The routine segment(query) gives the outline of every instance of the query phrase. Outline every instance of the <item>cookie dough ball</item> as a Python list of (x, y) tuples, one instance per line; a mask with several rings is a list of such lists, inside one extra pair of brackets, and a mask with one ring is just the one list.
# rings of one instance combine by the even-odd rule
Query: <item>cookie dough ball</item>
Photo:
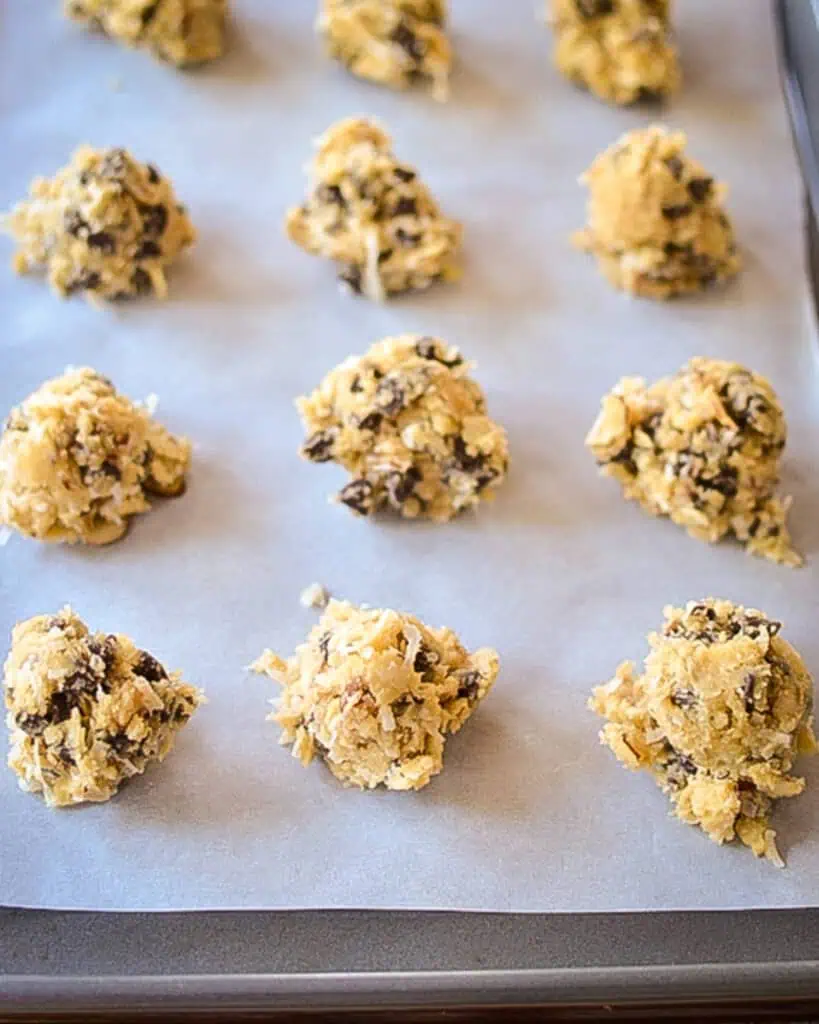
[(108, 544), (125, 535), (130, 517), (150, 509), (149, 495), (175, 496), (183, 492), (190, 459), (190, 442), (174, 436), (152, 420), (149, 412), (118, 393), (111, 382), (90, 368), (73, 370), (45, 383), (9, 415), (0, 441), (0, 522), (32, 538), (50, 542)]
[(479, 385), (467, 375), (470, 368), (458, 350), (433, 337), (405, 335), (379, 341), (363, 357), (351, 357), (330, 372), (312, 394), (296, 401), (308, 435), (300, 451), (303, 457), (314, 462), (336, 461), (351, 473), (352, 479), (340, 492), (336, 499), (362, 516), (381, 508), (389, 508), (408, 518), (423, 517), (446, 522), (462, 510), (494, 497), (507, 472), (508, 456), (506, 432), (486, 415), (485, 397)]
[(596, 256), (601, 271), (614, 286), (638, 296), (663, 299), (696, 292), (729, 279), (740, 269), (732, 225), (721, 206), (727, 189), (706, 173), (700, 164), (685, 155), (686, 136), (680, 132), (671, 133), (658, 125), (627, 134), (597, 157), (581, 180), (590, 188), (586, 229), (575, 236), (575, 244)]
[(450, 280), (457, 276), (456, 262), (461, 243), (462, 230), (460, 224), (443, 216), (433, 197), (411, 166), (398, 162), (392, 152), (390, 137), (370, 120), (348, 119), (338, 122), (319, 138), (310, 176), (309, 194), (304, 204), (289, 211), (285, 228), (290, 239), (308, 252), (339, 263), (339, 279), (351, 292), (377, 300), (404, 291), (425, 289), (437, 280)]
[(769, 816), (775, 799), (801, 794), (805, 781), (790, 774), (796, 755), (817, 749), (812, 729), (812, 680), (799, 655), (779, 634), (781, 623), (767, 619), (764, 613), (719, 599), (690, 602), (684, 609), (667, 607), (662, 632), (648, 635), (651, 651), (639, 676), (632, 662), (621, 663), (613, 680), (595, 690), (589, 706), (608, 721), (600, 737), (628, 768), (648, 770), (673, 802), (675, 814), (684, 821), (701, 827), (718, 844), (738, 838), (758, 855), (781, 865)]
[(695, 357), (675, 375), (648, 386), (642, 378), (624, 378), (602, 401), (599, 415), (585, 441), (601, 468), (601, 473), (620, 482), (627, 499), (635, 500), (651, 515), (668, 516), (695, 538), (714, 543), (731, 533), (752, 553), (789, 566), (802, 565), (802, 557), (793, 549), (785, 522), (791, 499), (776, 497), (780, 459), (787, 439), (784, 413), (768, 380), (735, 363)]
[(184, 206), (178, 203), (170, 183), (153, 165), (138, 162), (122, 148), (96, 150), (84, 145), (75, 152), (70, 163), (51, 179), (36, 178), (30, 186), (30, 199), (20, 203), (3, 219), (3, 229), (15, 239), (19, 247), (12, 265), (18, 274), (44, 270), (53, 289), (62, 297), (78, 292), (93, 302), (150, 294), (163, 298), (167, 295), (165, 271), (180, 252), (194, 242), (196, 235)]
[(404, 89), (419, 83), (428, 87), (435, 99), (444, 101), (448, 95), (448, 82), (452, 59), (450, 45), (443, 28), (446, 17), (446, 0), (322, 0), (318, 29), (323, 38), (329, 56), (338, 60), (356, 76), (397, 89)]
[(8, 764), (18, 777), (22, 789), (42, 794), (49, 807), (108, 800), (128, 778), (143, 773), (150, 762), (163, 760), (173, 745), (176, 735), (204, 699), (200, 690), (183, 682), (178, 673), (169, 673), (153, 656), (138, 648), (127, 636), (92, 633), (70, 608), (64, 608), (57, 616), (41, 615), (20, 623), (13, 629), (11, 650), (5, 665), (5, 699), (10, 742)]
[(321, 619), (308, 638), (287, 661), (267, 650), (253, 667), (284, 686), (277, 711), (269, 717), (282, 726), (282, 743), (293, 745), (293, 754), (306, 766), (318, 752), (335, 776), (347, 785), (370, 789), (382, 785), (391, 790), (420, 789), (441, 771), (446, 736), (458, 731), (492, 687), (500, 665), (496, 651), (484, 647), (470, 654), (448, 628), (431, 629), (412, 616), (387, 609), (361, 608), (332, 599)]
[(569, 79), (606, 102), (625, 105), (641, 100), (666, 98), (677, 90), (680, 83), (680, 71), (670, 23), (670, 0), (549, 0), (549, 18), (555, 34), (554, 58), (558, 69)]
[(64, 10), (67, 17), (100, 31), (128, 46), (148, 49), (159, 59), (178, 66), (198, 64), (217, 58), (223, 53), (227, 0), (64, 0)]

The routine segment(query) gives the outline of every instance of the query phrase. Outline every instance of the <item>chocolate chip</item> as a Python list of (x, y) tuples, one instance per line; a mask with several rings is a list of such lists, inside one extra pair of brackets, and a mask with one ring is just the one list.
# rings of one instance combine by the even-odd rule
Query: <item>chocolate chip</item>
[(360, 375), (356, 374), (350, 384), (349, 389), (351, 393), (360, 393), (363, 389)]
[(78, 699), (83, 695), (92, 696), (96, 691), (98, 684), (98, 675), (91, 670), (89, 665), (74, 672), (65, 679), (62, 685), (66, 699), (72, 706), (78, 703)]
[(76, 763), (75, 759), (69, 749), (65, 746), (61, 746), (57, 751), (57, 755), (62, 763), (68, 766), (74, 766)]
[(151, 164), (146, 164), (146, 169), (148, 180), (151, 184), (157, 184), (161, 179), (161, 175), (155, 166)]
[(664, 253), (669, 256), (680, 255), (689, 256), (693, 256), (693, 247), (691, 243), (680, 244), (670, 241), (664, 244)]
[(447, 359), (436, 340), (431, 337), (423, 337), (416, 342), (415, 349), (416, 354), (421, 358), (438, 362), (447, 367), (452, 368), (463, 363), (463, 358), (458, 352), (452, 359)]
[(398, 381), (393, 377), (386, 377), (378, 383), (375, 399), (383, 413), (390, 417), (397, 416), (405, 406), (406, 394)]
[(332, 450), (337, 432), (333, 430), (322, 430), (314, 433), (302, 445), (301, 452), (304, 457), (316, 463), (326, 462), (332, 460)]
[(422, 474), (416, 467), (410, 466), (405, 472), (395, 471), (388, 474), (385, 479), (385, 484), (389, 497), (393, 504), (399, 506), (403, 504), (413, 495), (415, 487), (422, 480)]
[(757, 678), (754, 673), (747, 673), (744, 678), (742, 687), (740, 692), (743, 697), (745, 710), (747, 714), (751, 714), (755, 710), (754, 695), (754, 691)]
[(135, 254), (135, 259), (140, 260), (150, 258), (155, 258), (161, 256), (162, 249), (157, 242), (150, 239), (146, 239), (139, 246)]
[(615, 9), (613, 0), (575, 0), (575, 6), (580, 16), (587, 19), (596, 17), (609, 15), (613, 13)]
[[(657, 103), (664, 99), (665, 95), (663, 91), (659, 89), (655, 89), (644, 86), (640, 86), (637, 91), (635, 103)], [(657, 38), (657, 33), (653, 31), (638, 31), (632, 38), (633, 42), (641, 41), (654, 42)]]
[(700, 476), (695, 479), (695, 483), (700, 487), (707, 490), (714, 490), (721, 494), (727, 498), (731, 498), (736, 496), (738, 489), (738, 472), (733, 466), (723, 466), (715, 477), (709, 478)]
[[(104, 670), (106, 674), (110, 672), (116, 659), (116, 638), (110, 635), (101, 640), (95, 637), (88, 641), (88, 650), (91, 655), (101, 658), (104, 664)], [(105, 692), (109, 692), (110, 687), (105, 680), (99, 684)]]
[(692, 210), (692, 205), (685, 203), (679, 204), (670, 204), (662, 207), (662, 215), (667, 219), (673, 221), (684, 217), (690, 214)]
[(489, 468), (475, 477), (475, 489), (477, 493), (481, 492), (491, 483), (498, 478), (498, 471), (493, 468)]
[(385, 262), (391, 258), (395, 250), (391, 248), (387, 248), (379, 252), (378, 259), (378, 263), (381, 264)]
[(464, 440), (460, 435), (456, 435), (453, 442), (453, 459), (459, 469), (467, 473), (472, 473), (482, 468), (486, 460), (486, 456), (481, 451), (473, 455), (469, 453), (467, 446)]
[(30, 736), (38, 736), (42, 734), (50, 723), (48, 716), (43, 715), (19, 713), (15, 719), (16, 725)]
[(140, 17), (142, 27), (145, 28), (149, 25), (154, 18), (159, 7), (159, 0), (153, 0), (155, 1), (146, 5), (141, 12)]
[(711, 483), (712, 488), (716, 490), (727, 498), (735, 497), (738, 491), (738, 473), (736, 469), (732, 467), (724, 467), (717, 476)]
[(616, 464), (623, 466), (630, 474), (635, 475), (638, 473), (638, 467), (633, 457), (635, 450), (635, 444), (633, 440), (629, 439), (622, 449), (608, 460), (609, 463)]
[(698, 769), (695, 763), (687, 756), (676, 752), (676, 758), (677, 762), (682, 769), (688, 774), (693, 775), (697, 774)]
[(51, 697), (49, 703), (49, 709), (46, 716), (49, 724), (58, 724), (68, 719), (74, 706), (76, 706), (76, 699), (73, 695), (60, 691), (56, 691)]
[(323, 660), (322, 664), (326, 665), (329, 659), (329, 646), (331, 638), (331, 632), (324, 632), (318, 641), (317, 645), (322, 655)]
[(89, 227), (88, 222), (75, 210), (66, 211), (64, 218), (64, 229), (70, 236), (77, 237), (83, 231), (87, 231)]
[(316, 197), (320, 202), (333, 204), (345, 207), (347, 204), (345, 200), (340, 187), (334, 184), (323, 184), (318, 186), (315, 193)]
[(362, 291), (362, 277), (360, 268), (354, 265), (350, 265), (339, 273), (339, 279), (353, 294), (360, 295)]
[(161, 204), (140, 204), (139, 208), (141, 213), (143, 230), (146, 235), (158, 237), (162, 235), (166, 228), (168, 220), (168, 213), (166, 207)]
[(713, 183), (713, 179), (709, 177), (692, 178), (687, 184), (687, 188), (690, 196), (697, 202), (704, 202), (711, 193)]
[(142, 267), (137, 267), (133, 272), (131, 278), (131, 284), (134, 290), (137, 295), (142, 295), (150, 293), (153, 287), (150, 275)]
[(410, 248), (415, 246), (422, 240), (422, 234), (419, 232), (409, 232), (399, 226), (395, 231), (395, 238), (403, 247)]
[(373, 431), (377, 430), (383, 420), (383, 413), (376, 411), (372, 411), (362, 418), (358, 424), (359, 429)]
[(458, 673), (459, 685), (456, 695), (459, 698), (464, 698), (471, 701), (477, 697), (480, 689), (481, 675), (477, 670), (466, 670)]
[(666, 742), (666, 759), (664, 766), (669, 784), (676, 789), (681, 789), (687, 784), (689, 776), (695, 776), (698, 770), (696, 764), (687, 756), (680, 753)]
[(394, 176), (404, 183), (414, 180), (417, 176), (415, 171), (409, 168), (399, 166), (395, 166), (393, 169)]
[(367, 515), (372, 510), (373, 492), (373, 484), (364, 478), (351, 481), (338, 493), (338, 500), (358, 515)]
[(95, 271), (85, 271), (67, 285), (67, 291), (71, 293), (78, 291), (95, 290), (100, 284), (102, 279), (100, 274)]
[(417, 674), (422, 674), (432, 668), (433, 663), (430, 659), (430, 651), (421, 640), (413, 661), (413, 669)]
[(119, 756), (126, 756), (133, 753), (134, 749), (139, 746), (138, 742), (134, 741), (123, 731), (113, 733), (104, 733), (100, 736), (100, 740), (115, 754)]
[(113, 478), (119, 481), (122, 477), (122, 472), (117, 464), (110, 460), (105, 460), (100, 467), (101, 472), (105, 475)]
[(688, 709), (694, 706), (698, 703), (698, 698), (696, 693), (691, 689), (686, 689), (680, 688), (673, 691), (670, 697), (671, 703), (680, 708), (684, 709)]
[(415, 215), (417, 212), (417, 202), (415, 198), (411, 197), (400, 197), (395, 205), (393, 212), (395, 216), (410, 215)]
[(666, 166), (674, 178), (679, 181), (681, 179), (684, 169), (684, 163), (678, 156), (671, 156), (665, 159)]
[(147, 652), (139, 651), (139, 659), (133, 669), (134, 673), (150, 682), (159, 682), (168, 678), (167, 673), (159, 661)]
[(402, 18), (390, 35), (390, 40), (399, 46), (415, 61), (420, 62), (423, 58), (425, 50), (425, 46), (415, 35), (404, 20)]
[(90, 248), (97, 249), (106, 254), (113, 254), (116, 249), (116, 242), (114, 237), (110, 232), (104, 231), (98, 231), (88, 235), (87, 239), (87, 243)]

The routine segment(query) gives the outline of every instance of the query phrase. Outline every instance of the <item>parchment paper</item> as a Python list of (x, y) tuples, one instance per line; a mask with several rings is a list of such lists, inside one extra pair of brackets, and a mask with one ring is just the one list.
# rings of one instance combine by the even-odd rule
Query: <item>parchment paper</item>
[[(748, 265), (739, 282), (723, 292), (666, 305), (616, 295), (565, 239), (584, 219), (584, 194), (575, 179), (601, 147), (656, 114), (608, 109), (564, 82), (549, 66), (549, 37), (528, 0), (454, 0), (452, 22), (459, 64), (449, 105), (367, 86), (321, 58), (312, 30), (313, 0), (238, 0), (231, 56), (201, 71), (181, 74), (64, 23), (55, 3), (11, 0), (0, 35), (0, 207), (19, 199), (33, 175), (55, 171), (79, 142), (126, 145), (170, 174), (201, 232), (201, 241), (173, 273), (169, 303), (140, 302), (105, 312), (53, 298), (42, 281), (0, 274), (0, 408), (3, 412), (68, 364), (96, 366), (132, 397), (160, 394), (159, 418), (196, 441), (189, 492), (139, 520), (125, 541), (102, 551), (43, 546), (15, 536), (0, 553), (0, 632), (6, 637), (14, 621), (71, 603), (94, 628), (127, 633), (210, 695), (169, 758), (106, 805), (51, 812), (0, 771), (0, 902), (37, 907), (124, 909), (243, 908), (442, 908), (535, 911), (774, 907), (819, 905), (819, 763), (804, 763), (810, 790), (775, 812), (787, 869), (778, 871), (743, 849), (721, 848), (667, 816), (668, 802), (648, 777), (625, 772), (596, 740), (599, 722), (584, 706), (589, 691), (627, 657), (641, 660), (665, 603), (720, 594), (784, 619), (786, 636), (819, 671), (819, 550), (815, 342), (803, 259), (803, 211), (797, 168), (777, 81), (768, 5), (746, 0), (686, 0), (677, 7), (686, 86), (665, 117), (689, 132), (691, 152), (731, 185), (730, 207)], [(297, 601), (300, 589), (316, 579), (351, 600), (412, 610), (430, 623), (453, 626), (468, 645), (495, 645), (503, 670), (491, 698), (447, 749), (445, 773), (417, 795), (345, 791), (318, 762), (306, 771), (277, 744), (278, 729), (263, 720), (276, 688), (243, 669), (266, 645), (289, 654), (315, 620)], [(711, 548), (622, 501), (616, 484), (600, 479), (582, 441), (603, 393), (623, 374), (664, 375), (698, 353), (741, 360), (772, 379), (790, 418), (785, 487), (794, 497), (793, 533), (810, 564), (796, 572), (747, 557), (733, 543)], [(302, 464), (294, 454), (302, 435), (292, 402), (342, 358), (393, 332), (437, 333), (476, 359), (492, 413), (509, 428), (513, 470), (496, 503), (447, 526), (357, 520), (325, 502), (344, 477), (340, 469)], [(393, 131), (397, 153), (419, 167), (449, 213), (466, 223), (464, 282), (381, 307), (337, 294), (332, 268), (290, 246), (280, 232), (284, 209), (300, 198), (311, 138), (341, 115), (376, 114)]]

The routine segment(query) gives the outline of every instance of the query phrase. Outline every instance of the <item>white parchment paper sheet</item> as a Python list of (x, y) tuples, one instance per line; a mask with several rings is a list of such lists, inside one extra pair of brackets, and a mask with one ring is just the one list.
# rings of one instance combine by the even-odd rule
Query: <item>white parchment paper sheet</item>
[[(459, 64), (449, 105), (369, 87), (322, 60), (312, 30), (313, 0), (236, 0), (236, 35), (229, 58), (185, 75), (63, 23), (56, 4), (10, 0), (0, 35), (0, 206), (21, 197), (31, 177), (60, 167), (78, 142), (125, 145), (172, 176), (202, 235), (174, 275), (168, 304), (140, 302), (105, 312), (53, 298), (42, 281), (0, 274), (0, 409), (6, 410), (67, 364), (96, 366), (132, 397), (160, 394), (159, 418), (196, 442), (189, 492), (138, 521), (124, 542), (103, 551), (46, 547), (14, 537), (0, 553), (0, 634), (17, 620), (70, 603), (97, 629), (126, 632), (210, 695), (169, 758), (106, 805), (51, 812), (0, 771), (0, 902), (66, 908), (443, 908), (544, 911), (800, 906), (819, 904), (819, 765), (804, 765), (813, 788), (775, 813), (788, 870), (778, 871), (741, 849), (721, 849), (667, 815), (667, 802), (649, 778), (625, 772), (597, 742), (598, 721), (585, 708), (586, 694), (626, 657), (641, 659), (665, 603), (721, 594), (785, 619), (785, 635), (819, 671), (819, 544), (814, 337), (805, 275), (800, 184), (776, 74), (768, 5), (746, 0), (686, 0), (677, 6), (686, 85), (666, 120), (689, 131), (691, 151), (732, 187), (730, 206), (748, 265), (740, 280), (725, 292), (666, 305), (626, 300), (565, 239), (583, 221), (584, 195), (575, 180), (597, 151), (653, 114), (608, 109), (560, 79), (548, 62), (550, 39), (528, 0), (454, 0), (452, 23)], [(468, 645), (494, 644), (502, 655), (502, 673), (490, 700), (447, 749), (445, 773), (418, 795), (345, 791), (318, 762), (307, 771), (276, 745), (278, 729), (263, 720), (275, 687), (242, 669), (267, 645), (288, 654), (315, 620), (298, 602), (299, 589), (315, 579), (349, 599), (412, 610), (430, 623), (452, 625)], [(615, 484), (600, 479), (581, 442), (603, 394), (623, 373), (660, 377), (697, 353), (739, 359), (772, 378), (790, 418), (785, 487), (795, 495), (794, 536), (810, 565), (797, 572), (752, 559), (730, 543), (712, 549), (623, 502)], [(291, 403), (342, 358), (389, 334), (415, 330), (439, 334), (477, 360), (492, 412), (509, 429), (513, 471), (496, 504), (448, 526), (357, 520), (324, 500), (344, 477), (339, 469), (302, 464), (294, 454), (302, 433)], [(284, 209), (300, 198), (311, 138), (341, 115), (377, 114), (393, 132), (398, 154), (419, 166), (448, 212), (466, 223), (464, 282), (381, 307), (337, 294), (332, 268), (288, 245), (280, 232)]]

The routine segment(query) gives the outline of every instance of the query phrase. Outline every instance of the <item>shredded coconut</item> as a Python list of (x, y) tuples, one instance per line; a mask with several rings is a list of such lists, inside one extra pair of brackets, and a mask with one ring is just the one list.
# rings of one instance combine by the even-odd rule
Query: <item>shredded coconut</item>
[(300, 603), (304, 608), (324, 609), (327, 605), (329, 601), (330, 595), (326, 587), (320, 583), (314, 582), (305, 588), (300, 595)]

